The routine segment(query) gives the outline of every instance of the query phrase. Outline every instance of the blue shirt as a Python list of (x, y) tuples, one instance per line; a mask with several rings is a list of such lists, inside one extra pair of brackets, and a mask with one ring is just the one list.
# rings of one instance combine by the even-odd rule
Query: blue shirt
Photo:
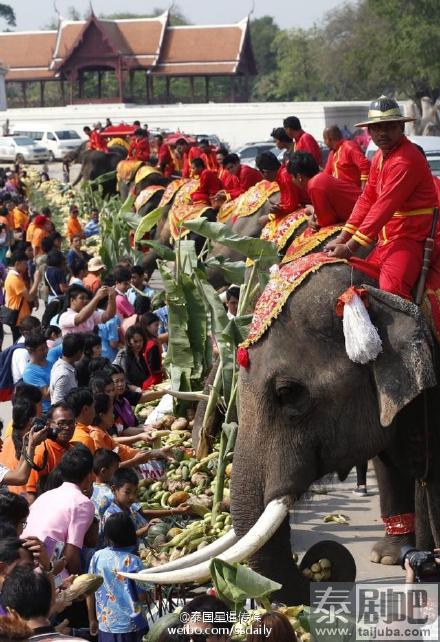
[(86, 237), (90, 237), (95, 235), (99, 235), (100, 232), (99, 223), (97, 222), (92, 219), (85, 225), (84, 232)]
[[(23, 382), (41, 388), (48, 387), (50, 383), (50, 375), (53, 364), (47, 361), (46, 364), (42, 366), (36, 364), (28, 363), (25, 368), (23, 374)], [(46, 399), (42, 399), (42, 410), (45, 412), (49, 411), (51, 404), (50, 400)]]
[(103, 577), (103, 584), (95, 593), (97, 617), (100, 631), (116, 634), (140, 631), (146, 628), (147, 622), (143, 614), (139, 597), (146, 593), (145, 588), (131, 580), (118, 574), (120, 572), (130, 572), (134, 573), (143, 570), (143, 565), (140, 558), (132, 553), (129, 548), (122, 548), (106, 547), (93, 555), (88, 572), (99, 575)]
[[(132, 287), (127, 291), (127, 297), (129, 301), (132, 305), (134, 305), (136, 298), (139, 294), (138, 290)], [(143, 294), (151, 299), (154, 296), (155, 292), (152, 288), (147, 285), (146, 285), (142, 291)]]
[[(147, 520), (138, 512), (140, 505), (135, 503), (130, 508), (129, 514), (134, 524), (136, 530), (140, 529), (148, 524)], [(102, 517), (100, 524), (100, 532), (103, 533), (105, 523), (109, 516), (116, 513), (122, 512), (122, 510), (113, 500), (112, 502), (105, 511)], [(138, 538), (138, 541), (141, 541), (141, 538)]]
[[(60, 344), (49, 349), (47, 355), (46, 360), (52, 365), (60, 358), (63, 356), (62, 349), (62, 343), (60, 343)], [(53, 325), (52, 322), (51, 325)]]
[(113, 501), (114, 496), (112, 491), (109, 485), (102, 483), (93, 482), (93, 493), (91, 499), (95, 507), (95, 516), (100, 520), (101, 520), (105, 512), (110, 505)]
[(102, 343), (102, 356), (113, 362), (118, 352), (118, 348), (112, 348), (109, 341), (119, 341), (119, 329), (121, 322), (119, 315), (116, 315), (111, 318), (105, 323), (98, 324), (98, 333)]
[(168, 309), (166, 305), (156, 310), (154, 310), (154, 312), (159, 318), (161, 322), (161, 324), (159, 328), (159, 334), (164, 334), (168, 332)]

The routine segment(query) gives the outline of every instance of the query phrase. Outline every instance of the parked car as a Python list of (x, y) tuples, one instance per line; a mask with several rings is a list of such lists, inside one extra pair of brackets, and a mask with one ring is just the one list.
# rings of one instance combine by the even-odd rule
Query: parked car
[[(429, 165), (434, 176), (440, 176), (440, 136), (409, 136), (408, 138), (414, 143), (423, 148)], [(378, 148), (377, 147), (372, 140), (371, 140), (367, 148), (366, 153), (367, 158), (371, 160)]]
[(274, 150), (274, 145), (273, 141), (264, 141), (260, 142), (251, 142), (244, 145), (233, 151), (239, 156), (242, 163), (255, 167), (255, 159), (260, 153)]
[(219, 137), (217, 135), (209, 134), (198, 134), (193, 136), (198, 144), (202, 139), (207, 139), (209, 143), (212, 147), (218, 148), (222, 146), (224, 146), (228, 147), (225, 143), (221, 141)]
[(0, 161), (11, 161), (19, 163), (28, 162), (47, 162), (50, 158), (49, 150), (36, 142), (27, 136), (13, 136), (0, 137)]
[(75, 149), (83, 143), (84, 139), (75, 130), (61, 127), (58, 129), (42, 126), (41, 127), (35, 126), (21, 125), (14, 128), (13, 135), (26, 136), (42, 145), (49, 150), (50, 160), (62, 160), (64, 156)]

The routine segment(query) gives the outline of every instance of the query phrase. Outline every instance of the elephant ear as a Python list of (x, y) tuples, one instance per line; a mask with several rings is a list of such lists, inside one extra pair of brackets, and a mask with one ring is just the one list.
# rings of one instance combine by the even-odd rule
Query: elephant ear
[(418, 306), (400, 297), (377, 289), (369, 285), (364, 285), (368, 292), (369, 306), (368, 310), (373, 323), (377, 327), (382, 342), (383, 350), (372, 364), (372, 368), (377, 390), (381, 424), (386, 427), (390, 425), (399, 411), (419, 395), (423, 390), (435, 386), (437, 382), (433, 359), (434, 341), (425, 319)]

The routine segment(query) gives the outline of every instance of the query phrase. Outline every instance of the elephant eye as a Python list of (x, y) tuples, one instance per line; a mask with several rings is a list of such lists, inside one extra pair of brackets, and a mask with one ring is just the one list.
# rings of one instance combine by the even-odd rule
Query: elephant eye
[(292, 382), (288, 384), (279, 382), (280, 384), (276, 386), (276, 394), (279, 404), (289, 412), (289, 414), (296, 415), (302, 415), (309, 409), (311, 402), (311, 398), (308, 389), (304, 386), (296, 382)]

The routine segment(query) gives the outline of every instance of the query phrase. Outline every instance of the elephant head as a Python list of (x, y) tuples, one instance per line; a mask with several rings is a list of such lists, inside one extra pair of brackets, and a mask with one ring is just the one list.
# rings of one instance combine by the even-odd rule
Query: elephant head
[[(369, 287), (369, 314), (381, 337), (383, 350), (376, 360), (366, 365), (355, 364), (347, 358), (341, 319), (335, 313), (337, 297), (350, 285), (351, 271), (346, 265), (323, 267), (307, 280), (290, 298), (268, 332), (249, 350), (250, 368), (240, 373), (240, 426), (234, 457), (231, 501), (234, 529), (238, 536), (245, 534), (274, 499), (288, 497), (291, 503), (303, 495), (313, 482), (334, 471), (343, 480), (352, 467), (376, 455), (389, 446), (397, 429), (399, 414), (406, 405), (416, 401), (422, 391), (436, 384), (432, 355), (431, 335), (418, 308), (400, 298)], [(291, 560), (289, 524), (287, 518), (279, 531), (252, 559), (256, 569), (283, 584), (283, 599), (295, 604), (309, 593)], [(354, 284), (368, 281), (364, 275), (355, 272)]]
[(308, 603), (309, 585), (292, 561), (288, 510), (315, 480), (335, 471), (342, 480), (352, 467), (376, 455), (388, 447), (399, 430), (399, 419), (409, 407), (420, 402), (421, 391), (436, 385), (431, 335), (418, 308), (413, 304), (375, 289), (364, 275), (354, 272), (353, 285), (365, 284), (369, 292), (369, 314), (381, 337), (383, 349), (376, 360), (366, 365), (355, 364), (347, 358), (341, 319), (336, 314), (336, 299), (351, 285), (352, 273), (347, 265), (324, 266), (307, 279), (287, 301), (281, 313), (261, 339), (249, 349), (250, 367), (240, 371), (240, 406), (239, 431), (234, 455), (231, 494), (231, 502), (234, 532), (196, 553), (141, 574), (143, 580), (164, 583), (200, 581), (209, 577), (209, 558), (218, 555), (231, 562), (250, 557), (254, 569), (283, 585), (278, 598), (289, 604)]

